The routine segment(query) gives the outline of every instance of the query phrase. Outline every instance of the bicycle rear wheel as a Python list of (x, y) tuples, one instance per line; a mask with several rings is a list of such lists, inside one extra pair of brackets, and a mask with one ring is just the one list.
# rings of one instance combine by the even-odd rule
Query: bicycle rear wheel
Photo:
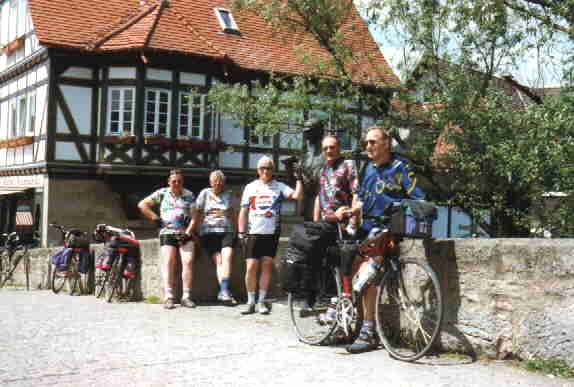
[(71, 261), (69, 275), (69, 295), (82, 295), (84, 292), (83, 285), (81, 279), (81, 274), (78, 270), (79, 258), (79, 254), (75, 251), (72, 256)]
[(394, 358), (405, 361), (413, 361), (418, 359), (429, 351), (440, 331), (443, 315), (443, 306), (441, 290), (437, 275), (428, 263), (414, 258), (400, 258), (396, 263), (396, 270), (389, 265), (385, 274), (378, 287), (376, 307), (376, 322), (377, 332), (384, 346)]
[(52, 276), (51, 287), (54, 294), (58, 294), (63, 288), (68, 279), (68, 272), (66, 271), (59, 271), (54, 265), (52, 268)]
[(318, 281), (319, 287), (316, 293), (312, 295), (306, 294), (298, 294), (292, 292), (288, 294), (288, 304), (290, 316), (297, 336), (301, 342), (308, 344), (315, 345), (321, 344), (330, 336), (337, 326), (336, 321), (328, 322), (321, 315), (326, 312), (332, 297), (339, 297), (341, 293), (341, 282), (338, 268), (327, 268), (320, 271)]

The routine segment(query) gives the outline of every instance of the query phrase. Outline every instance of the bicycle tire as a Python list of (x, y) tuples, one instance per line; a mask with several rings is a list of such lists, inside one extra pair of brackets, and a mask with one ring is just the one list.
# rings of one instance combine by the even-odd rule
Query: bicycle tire
[(105, 293), (109, 279), (110, 275), (110, 270), (104, 270), (98, 269), (97, 271), (96, 269), (95, 282), (95, 294), (96, 298), (99, 298), (106, 294)]
[(52, 267), (52, 275), (51, 288), (54, 294), (58, 294), (64, 287), (68, 279), (68, 277), (64, 275), (62, 275), (57, 269), (56, 271), (56, 267)]
[[(339, 297), (342, 291), (342, 287), (338, 268), (327, 268), (320, 271), (318, 280), (319, 288), (313, 298), (306, 294), (288, 293), (288, 307), (293, 327), (298, 338), (301, 342), (312, 345), (321, 345), (335, 330), (338, 324), (326, 324), (321, 321), (320, 317), (321, 313), (325, 313), (330, 303), (332, 297)], [(313, 306), (309, 309), (307, 304)]]
[(111, 303), (114, 296), (118, 297), (121, 295), (122, 277), (120, 270), (121, 268), (121, 256), (116, 258), (110, 270), (110, 276), (107, 283), (106, 296), (107, 303)]
[(71, 259), (69, 275), (69, 293), (71, 296), (76, 295), (83, 295), (83, 288), (81, 278), (81, 274), (78, 270), (79, 258), (79, 253), (75, 252), (72, 255)]
[(30, 261), (29, 256), (30, 255), (26, 254), (24, 263), (25, 272), (26, 282), (26, 290), (29, 291), (30, 289)]
[(405, 257), (396, 261), (396, 266), (390, 265), (386, 267), (387, 271), (378, 286), (376, 302), (376, 326), (378, 335), (383, 345), (394, 359), (406, 361), (414, 361), (425, 355), (431, 348), (440, 332), (443, 315), (443, 303), (441, 290), (437, 275), (427, 262), (414, 258)]
[(8, 275), (10, 268), (9, 261), (10, 263), (10, 256), (8, 251), (6, 250), (2, 250), (0, 254), (0, 288), (2, 288), (7, 281), (8, 279)]

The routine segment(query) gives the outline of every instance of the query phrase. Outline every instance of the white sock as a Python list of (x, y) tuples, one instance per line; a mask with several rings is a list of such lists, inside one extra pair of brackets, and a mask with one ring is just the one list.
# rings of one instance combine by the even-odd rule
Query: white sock
[(259, 293), (258, 303), (264, 303), (266, 297), (267, 291), (265, 290), (260, 290)]
[(164, 293), (165, 299), (173, 298), (173, 292), (172, 288), (165, 288)]

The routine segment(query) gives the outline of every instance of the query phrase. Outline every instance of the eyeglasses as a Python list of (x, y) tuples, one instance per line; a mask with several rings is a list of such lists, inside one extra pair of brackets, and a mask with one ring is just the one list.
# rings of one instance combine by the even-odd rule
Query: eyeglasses
[(183, 182), (183, 180), (177, 179), (173, 179), (169, 182), (174, 183), (182, 184)]
[(273, 171), (273, 167), (268, 166), (265, 166), (257, 168), (260, 170)]

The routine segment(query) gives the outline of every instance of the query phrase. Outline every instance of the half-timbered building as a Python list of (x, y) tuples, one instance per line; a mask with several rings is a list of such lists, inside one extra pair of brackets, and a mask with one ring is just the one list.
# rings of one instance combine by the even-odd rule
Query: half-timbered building
[[(312, 72), (312, 64), (304, 64), (294, 51), (303, 50), (315, 57), (326, 56), (326, 52), (310, 37), (267, 24), (251, 13), (233, 14), (228, 0), (2, 0), (0, 9), (0, 232), (15, 228), (16, 212), (30, 212), (45, 244), (57, 236), (47, 233), (50, 221), (88, 229), (100, 222), (144, 229), (147, 223), (140, 218), (135, 205), (142, 196), (163, 185), (169, 169), (176, 167), (184, 170), (187, 188), (197, 192), (206, 186), (209, 172), (221, 168), (228, 177), (228, 184), (238, 192), (247, 181), (254, 178), (257, 160), (264, 154), (273, 156), (281, 171), (280, 160), (302, 146), (300, 136), (279, 134), (271, 136), (252, 135), (250, 129), (223, 117), (208, 106), (206, 93), (215, 82), (243, 82), (264, 77), (268, 73), (303, 74)], [(376, 45), (364, 22), (356, 11), (349, 18), (346, 37), (359, 57), (352, 72), (359, 83), (385, 85), (389, 93), (399, 82)], [(356, 121), (365, 128), (376, 119), (366, 112)]]

